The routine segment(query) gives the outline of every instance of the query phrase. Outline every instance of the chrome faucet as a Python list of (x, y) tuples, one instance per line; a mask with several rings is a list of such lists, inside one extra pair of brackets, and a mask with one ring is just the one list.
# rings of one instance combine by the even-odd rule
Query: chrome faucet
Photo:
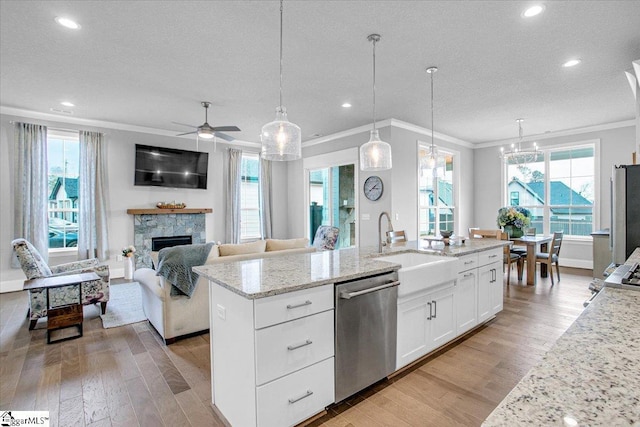
[[(384, 211), (379, 215), (378, 222), (378, 253), (382, 253), (382, 248), (383, 244), (381, 232), (381, 225), (382, 217), (386, 215), (388, 226), (388, 231), (393, 231), (393, 227), (392, 225), (391, 218), (388, 212)], [(386, 246), (387, 240), (386, 236), (384, 240), (384, 246), (385, 244)]]

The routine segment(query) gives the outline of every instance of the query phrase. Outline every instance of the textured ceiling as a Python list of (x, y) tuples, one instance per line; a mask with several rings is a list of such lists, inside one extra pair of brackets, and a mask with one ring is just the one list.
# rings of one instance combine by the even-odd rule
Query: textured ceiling
[[(435, 131), (475, 143), (517, 137), (516, 117), (525, 117), (524, 134), (529, 135), (627, 120), (635, 117), (632, 94), (624, 73), (640, 55), (640, 1), (547, 1), (544, 14), (526, 21), (519, 15), (531, 2), (509, 1), (285, 1), (284, 10), (284, 102), (291, 120), (302, 128), (303, 140), (312, 139), (314, 134), (326, 135), (372, 122), (372, 49), (366, 35), (376, 32), (383, 36), (377, 47), (377, 120), (393, 118), (430, 128), (428, 76), (424, 68), (433, 65), (440, 67), (435, 79)], [(0, 106), (51, 114), (50, 108), (73, 110), (73, 117), (120, 123), (179, 132), (189, 130), (171, 122), (202, 124), (205, 115), (199, 101), (211, 100), (210, 125), (238, 125), (243, 131), (234, 135), (245, 141), (258, 141), (261, 125), (274, 119), (278, 98), (279, 1), (9, 1), (0, 1)], [(54, 16), (71, 16), (83, 26), (80, 31), (70, 31), (54, 23)], [(560, 64), (572, 57), (583, 58), (580, 66), (565, 70)], [(64, 99), (76, 103), (72, 109), (58, 105)], [(339, 107), (346, 100), (354, 105), (350, 110)]]

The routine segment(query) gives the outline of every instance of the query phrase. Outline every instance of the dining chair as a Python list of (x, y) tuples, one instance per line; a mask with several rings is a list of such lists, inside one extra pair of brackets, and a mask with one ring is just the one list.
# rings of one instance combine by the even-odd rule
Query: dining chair
[[(527, 250), (526, 247), (511, 247), (511, 252), (519, 255), (523, 257), (523, 258), (527, 258), (526, 257)], [(525, 236), (536, 236), (536, 228), (534, 227), (530, 227), (525, 230)]]
[(551, 278), (552, 285), (554, 285), (553, 271), (552, 267), (553, 263), (555, 263), (558, 282), (560, 281), (559, 262), (559, 256), (562, 242), (563, 238), (563, 231), (554, 232), (552, 241), (549, 243), (547, 252), (540, 252), (536, 253), (536, 263), (546, 264), (548, 269), (549, 274)]
[(388, 231), (386, 232), (387, 238), (387, 242), (392, 243), (396, 243), (405, 242), (407, 241), (405, 232), (404, 230), (400, 230), (398, 231)]
[[(507, 283), (510, 284), (510, 275), (512, 264), (516, 263), (517, 267), (518, 277), (522, 277), (522, 273), (524, 264), (524, 257), (515, 253), (511, 252), (509, 246), (505, 244), (503, 251), (503, 264), (506, 265), (507, 271)], [(501, 240), (509, 240), (509, 236), (508, 233), (499, 231), (499, 236)]]
[(501, 234), (501, 230), (495, 229), (485, 229), (473, 228), (469, 228), (469, 236), (471, 239), (480, 238), (491, 238), (500, 239)]

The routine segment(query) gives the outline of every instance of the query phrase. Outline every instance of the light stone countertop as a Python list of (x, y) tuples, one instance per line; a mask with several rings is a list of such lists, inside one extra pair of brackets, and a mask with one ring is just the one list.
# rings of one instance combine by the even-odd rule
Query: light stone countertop
[(385, 247), (382, 254), (378, 254), (376, 248), (355, 248), (290, 255), (193, 267), (193, 270), (210, 280), (248, 299), (261, 298), (327, 284), (347, 281), (394, 271), (400, 268), (400, 264), (373, 259), (376, 257), (405, 252), (416, 252), (447, 256), (460, 256), (501, 247), (511, 242), (489, 239), (473, 239), (460, 246), (447, 246), (440, 250), (422, 247), (423, 242), (408, 242)]
[[(538, 365), (531, 369), (484, 422), (482, 426), (544, 425), (613, 426), (640, 425), (640, 291), (617, 289), (605, 287), (549, 351)], [(640, 257), (638, 248), (631, 257)]]

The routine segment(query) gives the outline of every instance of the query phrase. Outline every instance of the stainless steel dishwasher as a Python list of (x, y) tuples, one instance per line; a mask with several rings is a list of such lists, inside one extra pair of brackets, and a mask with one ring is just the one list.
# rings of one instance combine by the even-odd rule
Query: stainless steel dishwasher
[(399, 284), (397, 272), (394, 272), (343, 283), (336, 285), (335, 294), (335, 402), (340, 401), (385, 377), (395, 370), (397, 322), (397, 288)]

